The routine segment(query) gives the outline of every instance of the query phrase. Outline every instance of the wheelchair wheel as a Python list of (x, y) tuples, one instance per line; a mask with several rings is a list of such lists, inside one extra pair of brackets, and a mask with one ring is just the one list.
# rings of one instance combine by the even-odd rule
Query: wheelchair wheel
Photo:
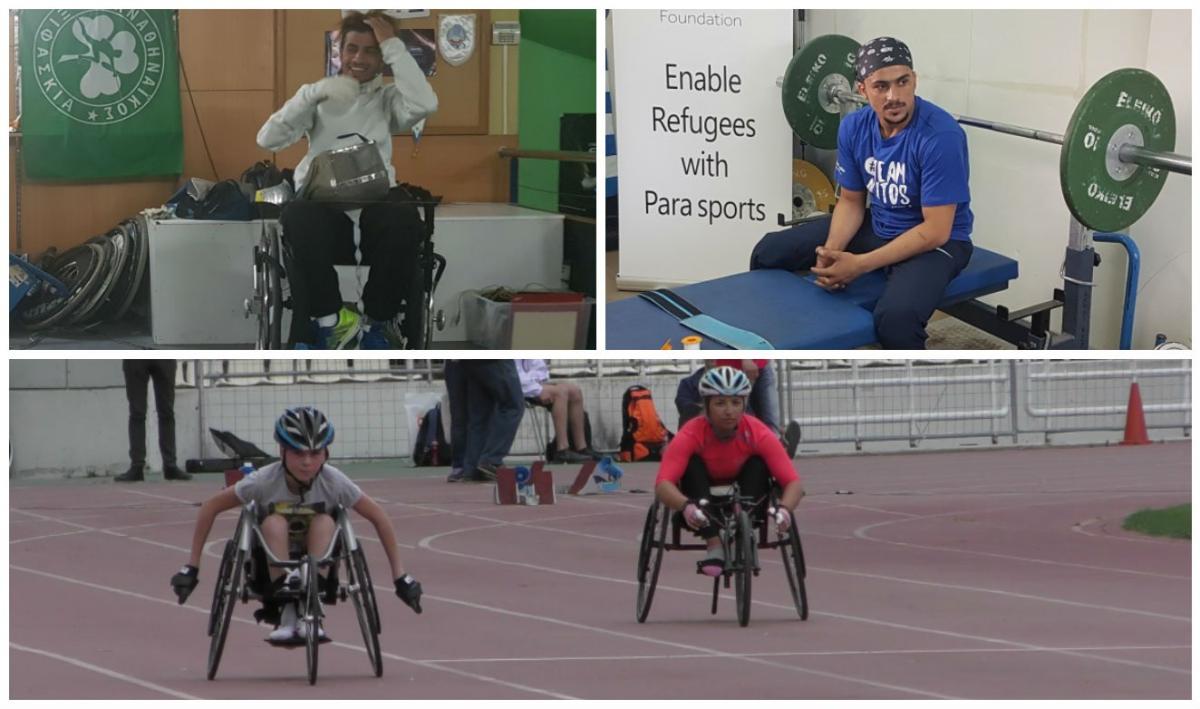
[(282, 268), (279, 236), (272, 232), (264, 232), (254, 251), (254, 289), (250, 301), (246, 303), (247, 315), (253, 313), (258, 319), (256, 342), (256, 349), (275, 349), (280, 346), (283, 299), (281, 272)]
[(636, 615), (637, 622), (644, 623), (649, 613), (661, 565), (670, 513), (660, 502), (656, 501), (650, 506), (643, 529), (638, 561), (637, 575), (638, 587)]
[(786, 539), (781, 535), (779, 539), (784, 568), (797, 612), (802, 620), (807, 620), (809, 611), (805, 581), (806, 577), (806, 569), (802, 546), (798, 533), (795, 528), (795, 521), (793, 516), (792, 526), (788, 533)]
[(316, 683), (318, 666), (319, 632), (321, 624), (319, 577), (317, 564), (310, 560), (306, 565), (308, 569), (302, 614), (307, 629), (305, 646), (306, 652), (307, 675), (310, 686)]
[(349, 555), (347, 563), (347, 579), (349, 590), (363, 638), (369, 660), (376, 677), (381, 677), (383, 669), (379, 643), (378, 612), (364, 555), (361, 548), (357, 548)]
[(740, 626), (745, 627), (749, 624), (751, 605), (751, 585), (755, 561), (755, 539), (754, 530), (748, 514), (744, 511), (739, 511), (736, 520), (737, 524), (734, 553), (734, 580), (737, 617)]
[(219, 571), (210, 615), (209, 632), (211, 637), (207, 669), (207, 680), (213, 680), (217, 672), (231, 620), (233, 608), (240, 593), (245, 566), (245, 553), (237, 545), (236, 540), (240, 538), (241, 528), (239, 523), (234, 539), (227, 542)]

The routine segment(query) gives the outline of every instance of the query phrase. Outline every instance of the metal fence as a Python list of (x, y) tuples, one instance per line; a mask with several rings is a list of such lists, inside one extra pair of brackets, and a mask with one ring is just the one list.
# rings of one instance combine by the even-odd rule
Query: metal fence
[[(1191, 368), (1188, 360), (804, 360), (776, 360), (782, 419), (798, 421), (804, 444), (851, 444), (858, 450), (871, 441), (892, 441), (918, 448), (924, 442), (952, 439), (982, 439), (1001, 444), (1037, 433), (1046, 444), (1065, 432), (1122, 430), (1131, 383), (1139, 384), (1148, 426), (1166, 431), (1165, 436), (1190, 436)], [(204, 455), (216, 454), (206, 432), (209, 427), (228, 430), (259, 445), (270, 445), (273, 418), (285, 407), (305, 403), (324, 408), (336, 423), (340, 458), (404, 457), (411, 453), (417, 417), (444, 396), (443, 360), (200, 360), (180, 369), (180, 385), (197, 387), (199, 398), (199, 440)], [(678, 423), (673, 402), (678, 381), (703, 363), (699, 360), (552, 360), (551, 376), (573, 380), (583, 388), (597, 449), (615, 449), (621, 434), (621, 396), (630, 384), (651, 388), (661, 419), (673, 430)], [(536, 427), (546, 426), (543, 418), (526, 415), (511, 452), (529, 456), (539, 449)]]
[(997, 360), (943, 364), (906, 361), (886, 365), (854, 362), (848, 368), (799, 371), (785, 366), (780, 384), (783, 418), (800, 423), (803, 442), (852, 442), (857, 450), (867, 441), (907, 441), (913, 448), (930, 439), (959, 438), (986, 438), (997, 444), (1003, 437), (1017, 442), (1022, 434), (1040, 434), (1048, 444), (1054, 435), (1072, 432), (1123, 430), (1132, 383), (1138, 382), (1148, 427), (1177, 430), (1178, 437), (1190, 436), (1191, 361), (1183, 360)]

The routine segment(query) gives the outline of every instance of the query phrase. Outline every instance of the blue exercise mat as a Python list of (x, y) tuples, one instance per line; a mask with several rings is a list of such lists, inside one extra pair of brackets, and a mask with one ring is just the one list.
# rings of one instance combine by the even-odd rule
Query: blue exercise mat
[[(845, 349), (869, 345), (876, 341), (871, 311), (881, 294), (886, 281), (882, 272), (869, 273), (855, 280), (845, 291), (831, 294), (818, 286), (808, 277), (781, 270), (756, 270), (671, 289), (707, 314), (725, 323), (759, 334), (779, 349)], [(680, 338), (695, 334), (656, 306), (637, 296), (606, 304), (606, 349), (658, 349), (669, 339), (675, 349), (681, 348)], [(1005, 289), (1019, 273), (1016, 261), (977, 246), (966, 269), (948, 285), (942, 307)], [(702, 343), (703, 349), (729, 349), (706, 338)]]

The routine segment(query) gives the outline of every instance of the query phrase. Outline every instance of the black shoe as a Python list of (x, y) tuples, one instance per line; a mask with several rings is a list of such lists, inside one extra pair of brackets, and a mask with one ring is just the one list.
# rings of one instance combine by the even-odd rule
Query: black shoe
[(592, 460), (591, 457), (582, 453), (568, 449), (555, 451), (553, 455), (547, 460), (551, 463), (582, 463)]
[(137, 466), (131, 466), (126, 472), (121, 475), (113, 477), (115, 482), (135, 482), (144, 481), (144, 473), (142, 468)]
[(497, 465), (489, 463), (479, 463), (475, 470), (474, 479), (481, 482), (494, 482), (497, 477)]
[(192, 475), (178, 468), (177, 466), (172, 465), (170, 466), (164, 466), (163, 474), (166, 480), (178, 480), (183, 481), (192, 479)]
[(788, 454), (789, 458), (794, 458), (796, 449), (800, 440), (801, 432), (800, 425), (794, 420), (789, 422), (782, 438), (782, 441)]

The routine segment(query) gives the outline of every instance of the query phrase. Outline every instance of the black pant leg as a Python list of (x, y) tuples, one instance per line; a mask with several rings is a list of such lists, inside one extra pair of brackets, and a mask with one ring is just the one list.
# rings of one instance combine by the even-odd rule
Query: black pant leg
[(353, 224), (344, 212), (322, 203), (304, 200), (290, 202), (284, 209), (281, 216), (283, 236), (291, 255), (288, 276), (291, 283), (291, 294), (295, 305), (294, 316), (315, 318), (337, 313), (342, 305), (336, 272), (333, 267), (335, 263), (354, 263)]
[(741, 496), (753, 499), (755, 503), (750, 510), (755, 514), (760, 514), (765, 506), (772, 481), (768, 468), (764, 460), (759, 456), (751, 456), (743, 465), (738, 476), (738, 485)]
[(145, 426), (147, 403), (147, 387), (150, 375), (147, 360), (123, 360), (122, 366), (129, 409), (128, 427), (129, 447), (129, 454), (132, 466), (143, 469), (146, 463)]
[(425, 238), (425, 228), (419, 217), (416, 207), (410, 204), (387, 203), (371, 205), (363, 209), (360, 219), (361, 245), (364, 263), (371, 266), (371, 271), (363, 293), (364, 308), (369, 318), (378, 321), (392, 320), (404, 307), (405, 323), (411, 325), (421, 322), (424, 287), (421, 248)]
[(165, 469), (176, 466), (176, 448), (174, 402), (176, 368), (177, 364), (175, 360), (154, 360), (149, 370), (153, 383), (158, 426), (159, 447)]

